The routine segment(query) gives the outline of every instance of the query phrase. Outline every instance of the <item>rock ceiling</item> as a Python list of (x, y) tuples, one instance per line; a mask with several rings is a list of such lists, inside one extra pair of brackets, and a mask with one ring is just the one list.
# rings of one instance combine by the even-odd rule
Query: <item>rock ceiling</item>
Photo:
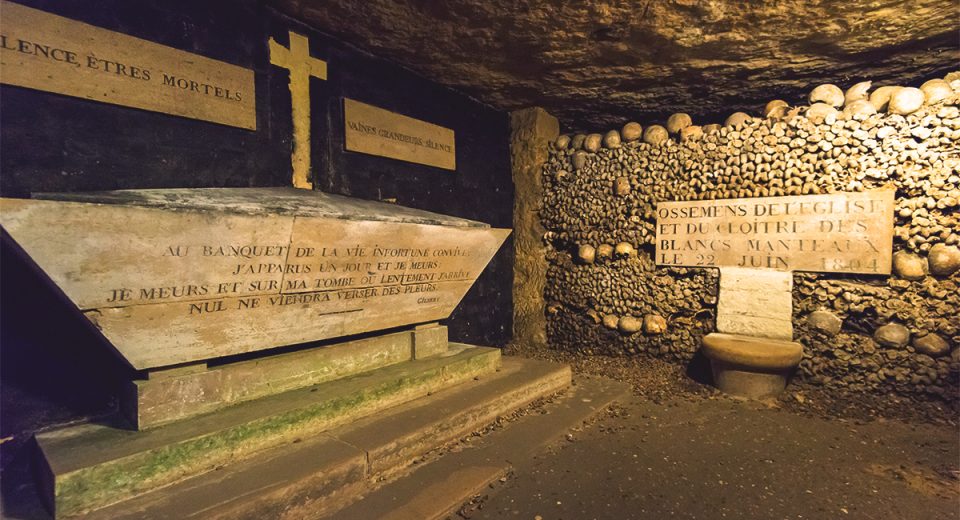
[(911, 84), (960, 68), (960, 17), (956, 0), (761, 0), (746, 2), (731, 0), (542, 0), (269, 0), (278, 10), (371, 53), (390, 60), (504, 110), (540, 105), (559, 118), (564, 130), (617, 128), (629, 119), (649, 123), (681, 110), (693, 114), (697, 123), (717, 122), (733, 111), (759, 112), (765, 102), (776, 97), (799, 104), (814, 85), (830, 81), (845, 88), (858, 81)]

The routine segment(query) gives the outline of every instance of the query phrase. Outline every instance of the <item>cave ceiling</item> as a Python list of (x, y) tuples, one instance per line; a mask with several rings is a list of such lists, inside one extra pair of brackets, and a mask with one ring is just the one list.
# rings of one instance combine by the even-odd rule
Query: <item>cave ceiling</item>
[(615, 128), (632, 119), (644, 123), (661, 121), (672, 112), (689, 112), (698, 123), (719, 122), (734, 110), (757, 114), (767, 100), (778, 98), (799, 104), (813, 86), (828, 81), (845, 88), (863, 79), (879, 84), (915, 84), (960, 68), (960, 17), (956, 0), (813, 1), (653, 0), (632, 1), (412, 0), (268, 0), (278, 11), (373, 54), (401, 65), (504, 111), (539, 105), (560, 119), (564, 131)]

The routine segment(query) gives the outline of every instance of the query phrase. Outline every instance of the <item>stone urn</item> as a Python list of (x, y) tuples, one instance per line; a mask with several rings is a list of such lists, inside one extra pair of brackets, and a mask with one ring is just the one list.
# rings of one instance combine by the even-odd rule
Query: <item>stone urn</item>
[(791, 341), (724, 333), (711, 333), (703, 338), (702, 351), (710, 361), (715, 385), (722, 391), (733, 396), (749, 399), (764, 399), (777, 396), (785, 389), (788, 379), (802, 358), (803, 346), (799, 343)]

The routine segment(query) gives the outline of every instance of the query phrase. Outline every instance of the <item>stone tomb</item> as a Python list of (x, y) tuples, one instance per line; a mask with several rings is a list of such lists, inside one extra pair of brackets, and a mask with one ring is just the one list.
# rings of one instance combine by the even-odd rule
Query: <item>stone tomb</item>
[(662, 202), (657, 205), (656, 261), (657, 265), (720, 268), (720, 286), (716, 320), (718, 333), (704, 337), (704, 354), (711, 359), (715, 381), (722, 390), (746, 397), (768, 397), (783, 390), (788, 373), (801, 361), (802, 345), (793, 342), (792, 313), (793, 271), (804, 271), (888, 275), (891, 271), (894, 190), (877, 190), (868, 192), (703, 201)]
[(45, 194), (38, 197), (58, 200), (3, 200), (2, 226), (135, 369), (153, 369), (276, 347), (447, 318), (510, 232), (475, 222), (388, 205), (284, 189), (204, 189), (130, 191), (81, 194)]
[[(436, 322), (448, 318), (511, 231), (472, 221), (396, 206), (289, 188), (243, 188), (239, 189), (181, 189), (35, 195), (34, 199), (3, 199), (0, 223), (7, 234), (102, 334), (119, 355), (141, 374), (121, 401), (128, 425), (84, 425), (38, 435), (45, 498), (56, 515), (82, 514), (122, 501), (253, 453), (496, 370), (500, 364), (499, 350), (448, 343), (446, 328)], [(313, 394), (297, 390), (339, 380), (348, 382)], [(323, 347), (267, 350), (325, 340)], [(360, 339), (336, 340), (361, 333)]]

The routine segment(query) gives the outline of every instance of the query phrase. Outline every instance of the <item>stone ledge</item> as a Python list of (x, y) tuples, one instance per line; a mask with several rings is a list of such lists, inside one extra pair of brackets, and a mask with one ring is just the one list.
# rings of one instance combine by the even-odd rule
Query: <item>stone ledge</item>
[(456, 508), (475, 495), (483, 493), (488, 484), (510, 471), (511, 467), (529, 460), (574, 428), (600, 413), (614, 402), (623, 400), (632, 394), (629, 385), (602, 377), (578, 376), (577, 383), (559, 397), (544, 406), (540, 413), (532, 413), (471, 443), (471, 448), (446, 454), (438, 460), (418, 469), (406, 478), (399, 479), (367, 495), (361, 500), (329, 517), (355, 519), (377, 518), (382, 520), (411, 519), (442, 519), (451, 515), (456, 518)]

